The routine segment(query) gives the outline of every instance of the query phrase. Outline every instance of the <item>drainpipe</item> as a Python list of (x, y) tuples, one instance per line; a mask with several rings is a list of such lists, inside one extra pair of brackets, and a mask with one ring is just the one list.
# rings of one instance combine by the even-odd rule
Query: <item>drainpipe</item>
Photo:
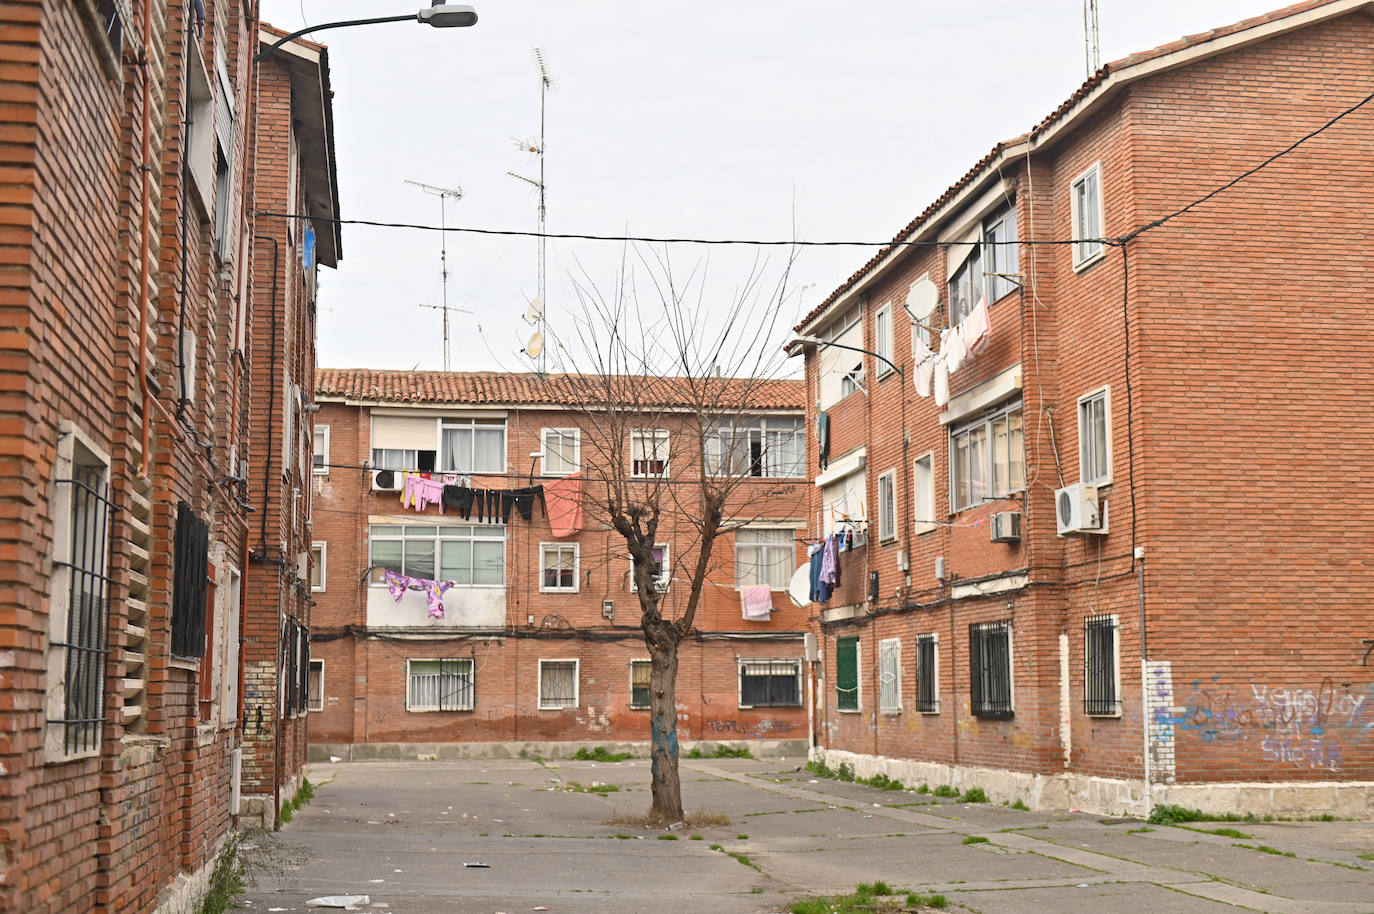
[(1152, 796), (1152, 777), (1150, 753), (1150, 723), (1148, 681), (1148, 654), (1145, 607), (1144, 553), (1143, 547), (1136, 547), (1135, 552), (1137, 576), (1141, 654), (1141, 683), (1143, 747), (1143, 764), (1145, 811), (1146, 819), (1151, 814), (1153, 805)]
[(263, 473), (264, 484), (263, 501), (260, 518), (259, 556), (265, 558), (267, 554), (266, 533), (268, 507), (270, 503), (271, 470), (276, 436), (271, 427), (271, 417), (276, 406), (277, 388), (277, 358), (276, 353), (278, 320), (277, 315), (278, 281), (280, 269), (279, 244), (275, 237), (254, 235), (254, 239), (270, 242), (273, 247), (273, 257), (271, 303), (271, 342), (268, 354), (270, 381), (269, 387), (267, 449)]

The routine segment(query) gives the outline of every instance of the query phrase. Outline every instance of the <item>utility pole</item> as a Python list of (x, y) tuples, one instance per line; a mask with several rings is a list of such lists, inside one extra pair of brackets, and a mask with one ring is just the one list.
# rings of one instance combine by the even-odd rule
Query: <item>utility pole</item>
[(406, 179), (404, 183), (417, 187), (429, 194), (439, 197), (441, 204), (441, 269), (442, 301), (441, 305), (432, 305), (422, 304), (418, 306), (442, 311), (443, 371), (450, 371), (450, 341), (448, 315), (450, 309), (447, 299), (447, 286), (448, 274), (446, 254), (446, 207), (449, 200), (457, 200), (462, 198), (463, 192), (461, 188), (444, 188)]
[[(545, 331), (546, 281), (546, 231), (547, 225), (545, 169), (545, 116), (547, 91), (552, 85), (552, 79), (545, 64), (541, 49), (535, 47), (533, 51), (540, 75), (540, 130), (537, 142), (516, 141), (521, 148), (536, 155), (538, 160), (539, 175), (537, 180), (512, 172), (508, 174), (535, 187), (538, 193), (537, 284), (538, 326), (541, 339)], [(544, 373), (545, 360), (541, 349), (538, 359), (539, 373)]]

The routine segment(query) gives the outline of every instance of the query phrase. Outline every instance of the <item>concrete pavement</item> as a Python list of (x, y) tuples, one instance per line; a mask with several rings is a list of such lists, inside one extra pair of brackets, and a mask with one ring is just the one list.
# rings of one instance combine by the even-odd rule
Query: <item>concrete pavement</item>
[[(818, 779), (797, 768), (803, 760), (682, 760), (684, 807), (725, 814), (731, 824), (667, 832), (606, 823), (617, 814), (639, 815), (649, 807), (647, 759), (616, 763), (522, 760), (363, 762), (312, 765), (309, 776), (318, 786), (316, 796), (275, 839), (262, 841), (254, 853), (287, 869), (261, 878), (239, 902), (249, 912), (306, 912), (308, 898), (349, 893), (369, 895), (361, 910), (405, 914), (521, 912), (545, 908), (552, 914), (639, 912), (774, 912), (801, 895), (852, 891), (857, 883), (884, 880), (899, 890), (944, 893), (954, 909), (982, 912), (1212, 912), (1244, 910), (1321, 914), (1374, 914), (1374, 835), (1374, 822), (1199, 823), (1191, 828), (1160, 827), (1067, 812), (1030, 812)], [(1212, 834), (1231, 827), (1243, 836)], [(619, 789), (595, 793), (602, 783)]]

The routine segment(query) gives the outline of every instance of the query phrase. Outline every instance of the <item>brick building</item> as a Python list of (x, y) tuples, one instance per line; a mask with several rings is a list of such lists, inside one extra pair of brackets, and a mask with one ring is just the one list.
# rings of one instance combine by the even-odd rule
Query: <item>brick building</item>
[(287, 156), (283, 136), (254, 136), (253, 53), (257, 47), (256, 4), (189, 0), (22, 0), (0, 9), (0, 53), (6, 66), (0, 184), (5, 214), (3, 289), (4, 424), (0, 429), (0, 579), (0, 909), (30, 912), (192, 911), (235, 814), (241, 749), (240, 656), (242, 581), (250, 534), (242, 475), (259, 459), (248, 431), (248, 403), (258, 395), (248, 358), (257, 335), (252, 238), (251, 176), (257, 156)]
[[(821, 647), (815, 756), (916, 783), (982, 785), (994, 799), (1138, 814), (1159, 803), (1275, 815), (1374, 814), (1374, 683), (1370, 548), (1349, 526), (1374, 499), (1367, 404), (1374, 395), (1374, 339), (1367, 327), (1373, 285), (1364, 214), (1374, 194), (1374, 111), (1367, 104), (1374, 63), (1374, 3), (1307, 2), (1107, 64), (1029, 133), (999, 144), (801, 322), (790, 352), (805, 354), (808, 405), (828, 421), (827, 461), (810, 434), (816, 533), (852, 529), (866, 545), (840, 555), (841, 586), (812, 612)], [(1344, 117), (1255, 173), (1173, 218), (1156, 222), (1240, 175), (1354, 106)]]
[[(666, 401), (635, 415), (622, 435), (610, 436), (598, 413), (571, 408), (556, 376), (487, 373), (379, 372), (360, 370), (321, 370), (316, 391), (314, 532), (317, 570), (311, 639), (311, 753), (349, 757), (574, 751), (579, 745), (649, 742), (649, 661), (626, 544), (596, 509), (597, 483), (607, 465), (621, 465), (646, 487), (686, 493), (692, 484), (700, 428), (689, 413)], [(756, 749), (801, 752), (806, 735), (803, 636), (806, 615), (783, 592), (798, 563), (806, 510), (800, 381), (759, 383), (733, 419), (739, 454), (751, 454), (728, 516), (743, 528), (716, 541), (693, 631), (681, 645), (677, 698), (679, 736), (684, 742), (752, 740)], [(665, 617), (681, 614), (697, 555), (695, 533), (684, 506), (666, 507), (657, 538)], [(404, 469), (455, 475), (476, 506), (403, 505)], [(387, 587), (386, 572), (453, 584), (439, 596)], [(542, 485), (555, 518), (538, 498), (503, 509), (483, 492), (519, 493)], [(764, 587), (765, 619), (744, 619), (740, 587)], [(577, 503), (582, 521), (555, 524), (559, 504)]]

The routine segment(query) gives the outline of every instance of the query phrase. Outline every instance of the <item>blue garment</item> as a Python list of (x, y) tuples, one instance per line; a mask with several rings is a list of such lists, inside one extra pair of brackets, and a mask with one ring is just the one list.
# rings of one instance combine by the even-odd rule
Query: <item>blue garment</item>
[(810, 555), (810, 600), (814, 603), (827, 603), (832, 593), (832, 586), (828, 583), (822, 582), (820, 578), (821, 565), (823, 559), (822, 550), (818, 549)]

